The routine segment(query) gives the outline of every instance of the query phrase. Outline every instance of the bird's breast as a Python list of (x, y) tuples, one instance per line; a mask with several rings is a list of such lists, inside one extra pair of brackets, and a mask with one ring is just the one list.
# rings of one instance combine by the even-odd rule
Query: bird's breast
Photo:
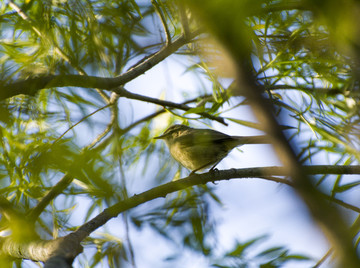
[(174, 159), (181, 163), (182, 165), (191, 170), (196, 170), (202, 167), (210, 166), (214, 164), (223, 158), (228, 154), (228, 149), (224, 146), (220, 145), (216, 145), (209, 143), (203, 143), (201, 142), (195, 143), (190, 146), (181, 142), (174, 142), (170, 147), (170, 152)]

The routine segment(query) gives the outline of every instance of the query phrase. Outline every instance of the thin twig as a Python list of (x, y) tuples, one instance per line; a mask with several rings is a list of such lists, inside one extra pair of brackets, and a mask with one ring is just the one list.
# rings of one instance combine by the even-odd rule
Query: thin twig
[(283, 84), (285, 85), (267, 85), (265, 86), (267, 90), (299, 90), (315, 94), (320, 94), (333, 95), (344, 94), (345, 90), (345, 89), (340, 88), (336, 88), (332, 87), (333, 88), (319, 87), (307, 87), (301, 86), (287, 85)]
[[(169, 109), (164, 109), (164, 108), (160, 110), (142, 118), (126, 127), (127, 128), (123, 128), (121, 132), (124, 134), (125, 133), (126, 133), (132, 129), (136, 126), (142, 123), (152, 119), (161, 114), (166, 112)], [(199, 99), (204, 100), (205, 98), (212, 97), (212, 95), (205, 95), (192, 99), (183, 102), (179, 105), (184, 105), (192, 103), (198, 100)]]
[(110, 121), (105, 130), (96, 137), (86, 148), (89, 149), (93, 148), (96, 144), (100, 142), (111, 130), (117, 122), (118, 116), (118, 112), (117, 101), (119, 97), (119, 95), (113, 92), (110, 101), (112, 105), (111, 113), (111, 117)]
[(333, 248), (330, 248), (324, 256), (311, 268), (318, 268), (325, 262), (327, 258), (329, 258), (333, 252), (334, 251)]
[(360, 208), (353, 205), (347, 203), (341, 200), (335, 198), (331, 196), (325, 195), (327, 194), (322, 194), (324, 197), (325, 198), (331, 201), (332, 202), (337, 204), (343, 207), (358, 213), (360, 213)]
[(169, 45), (171, 42), (171, 36), (166, 20), (164, 15), (159, 5), (156, 0), (151, 0), (152, 5), (154, 6), (155, 10), (159, 17), (161, 21), (162, 25), (163, 26), (166, 38), (166, 45)]
[(21, 9), (18, 5), (16, 5), (13, 1), (9, 0), (8, 5), (16, 11), (22, 19), (29, 22), (31, 26), (31, 27), (36, 34), (40, 37), (42, 37), (42, 35), (40, 31), (33, 25), (34, 23)]
[[(193, 108), (184, 104), (180, 104), (168, 101), (158, 99), (141, 95), (140, 94), (132, 93), (126, 90), (122, 87), (119, 87), (116, 91), (116, 93), (120, 95), (122, 97), (126, 97), (126, 98), (138, 100), (142, 101), (157, 104), (166, 107), (183, 110), (184, 111), (188, 111)], [(225, 125), (228, 125), (225, 122), (224, 118), (211, 115), (207, 113), (199, 113), (197, 114), (201, 116), (221, 123)]]
[(53, 200), (66, 189), (73, 179), (73, 177), (69, 175), (64, 175), (55, 186), (52, 187), (50, 191), (46, 194), (36, 206), (30, 210), (27, 216), (28, 220), (35, 221), (43, 211), (49, 203)]
[(70, 127), (57, 138), (52, 144), (54, 144), (60, 140), (63, 137), (71, 130), (78, 125), (87, 119), (91, 116), (97, 113), (102, 110), (111, 106), (113, 105), (111, 103), (106, 105), (102, 107), (101, 107), (87, 115), (82, 118), (76, 123), (74, 124)]
[[(146, 122), (165, 112), (169, 110), (164, 108), (162, 109), (142, 118), (135, 122), (120, 130), (121, 135), (125, 134), (138, 125), (144, 122)], [(101, 141), (110, 130), (111, 129), (110, 125), (109, 125), (106, 130), (103, 131), (88, 147), (88, 148), (92, 148)], [(185, 101), (181, 104), (185, 105), (186, 104), (192, 103), (200, 99), (211, 97), (213, 97), (209, 95), (203, 95), (203, 96)], [(101, 145), (106, 144), (111, 138), (110, 136), (110, 138), (102, 142)]]
[(180, 4), (178, 5), (180, 13), (180, 17), (184, 33), (184, 34), (186, 37), (189, 33), (190, 32), (189, 27), (188, 16), (187, 18), (186, 13), (185, 6)]

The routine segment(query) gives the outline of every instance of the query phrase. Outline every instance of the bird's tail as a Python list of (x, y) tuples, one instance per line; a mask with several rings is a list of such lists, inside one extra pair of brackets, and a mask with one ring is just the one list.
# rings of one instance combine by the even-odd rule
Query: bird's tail
[(238, 145), (247, 144), (269, 144), (270, 142), (270, 140), (268, 136), (264, 135), (261, 135), (257, 136), (231, 136), (238, 141)]

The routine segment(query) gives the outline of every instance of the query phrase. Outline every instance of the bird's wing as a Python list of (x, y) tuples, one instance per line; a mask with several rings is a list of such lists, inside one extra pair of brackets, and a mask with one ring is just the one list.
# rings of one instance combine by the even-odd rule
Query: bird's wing
[(234, 139), (230, 136), (220, 132), (214, 130), (208, 129), (196, 129), (199, 131), (193, 131), (184, 135), (177, 137), (177, 140), (181, 143), (183, 147), (187, 147), (196, 145), (199, 146), (212, 146), (210, 145), (215, 144), (222, 143)]

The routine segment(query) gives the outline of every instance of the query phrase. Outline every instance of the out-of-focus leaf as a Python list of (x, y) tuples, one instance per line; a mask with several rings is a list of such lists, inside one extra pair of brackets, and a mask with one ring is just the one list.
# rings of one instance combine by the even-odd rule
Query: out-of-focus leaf
[(239, 257), (243, 255), (245, 251), (246, 250), (262, 240), (266, 239), (267, 236), (261, 236), (263, 237), (258, 237), (247, 241), (243, 243), (241, 243), (237, 242), (235, 249), (225, 255), (228, 256)]

